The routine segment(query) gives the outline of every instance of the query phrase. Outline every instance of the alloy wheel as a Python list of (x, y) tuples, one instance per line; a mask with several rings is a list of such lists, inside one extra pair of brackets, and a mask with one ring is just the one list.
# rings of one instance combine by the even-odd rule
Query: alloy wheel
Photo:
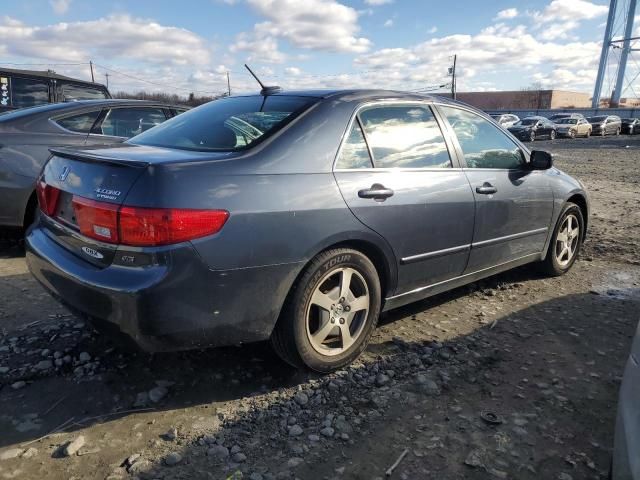
[(580, 237), (580, 225), (576, 215), (570, 214), (564, 219), (556, 237), (555, 254), (557, 263), (562, 267), (564, 267), (570, 263), (575, 255)]
[(314, 350), (323, 355), (332, 356), (341, 354), (350, 348), (358, 339), (363, 332), (370, 307), (370, 296), (367, 284), (363, 277), (356, 269), (349, 267), (342, 267), (329, 272), (322, 278), (312, 295), (306, 313), (306, 330), (309, 341)]

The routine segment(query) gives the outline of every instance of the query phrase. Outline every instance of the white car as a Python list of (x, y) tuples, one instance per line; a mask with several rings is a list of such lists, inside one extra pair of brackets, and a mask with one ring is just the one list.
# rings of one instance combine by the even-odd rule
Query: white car
[(494, 114), (490, 116), (499, 124), (506, 129), (512, 126), (520, 120), (519, 116), (512, 114)]
[(630, 356), (626, 366), (624, 376), (620, 390), (617, 416), (612, 468), (612, 480), (640, 480), (640, 325), (639, 325), (633, 344)]

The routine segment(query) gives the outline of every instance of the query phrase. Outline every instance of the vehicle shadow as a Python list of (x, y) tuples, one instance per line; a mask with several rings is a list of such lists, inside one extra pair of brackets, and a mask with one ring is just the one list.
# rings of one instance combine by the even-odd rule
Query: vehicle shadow
[[(135, 413), (149, 411), (156, 417), (163, 412), (180, 412), (189, 407), (200, 407), (198, 414), (205, 418), (199, 427), (202, 435), (218, 435), (221, 428), (230, 439), (249, 424), (254, 427), (272, 418), (261, 414), (279, 406), (290, 408), (293, 392), (299, 388), (308, 389), (312, 383), (326, 385), (333, 376), (325, 377), (291, 368), (280, 361), (266, 343), (201, 351), (151, 355), (123, 350), (109, 339), (95, 333), (72, 317), (60, 316), (43, 325), (9, 333), (0, 342), (0, 346), (10, 344), (9, 337), (27, 338), (30, 348), (0, 355), (0, 365), (7, 364), (13, 369), (0, 377), (0, 447), (26, 445), (48, 433), (58, 431), (69, 433), (109, 424), (131, 432), (126, 418)], [(458, 352), (460, 344), (469, 341), (475, 344), (478, 333), (494, 340), (507, 336), (512, 343), (511, 352), (524, 347), (533, 335), (540, 345), (554, 344), (557, 352), (569, 352), (576, 363), (584, 362), (597, 349), (605, 350), (615, 344), (611, 352), (617, 375), (621, 370), (628, 340), (633, 330), (635, 303), (599, 295), (570, 295), (534, 305), (524, 310), (507, 314), (496, 321), (500, 328), (478, 327), (443, 344), (445, 348)], [(499, 289), (538, 276), (529, 268), (520, 268), (385, 314), (379, 323), (383, 327), (429, 309), (442, 306), (479, 289)], [(345, 372), (369, 371), (381, 358), (406, 356), (419, 350), (432, 341), (426, 329), (419, 341), (397, 342), (384, 336), (371, 344), (364, 362)], [(60, 351), (76, 359), (84, 351), (91, 356), (90, 362), (65, 364), (59, 371), (35, 371), (30, 367), (42, 360), (41, 348), (53, 351)], [(278, 397), (252, 407), (249, 416), (238, 416), (226, 405), (230, 400), (250, 401), (274, 394)], [(598, 390), (598, 402), (614, 404), (615, 390), (608, 377)], [(512, 371), (526, 365), (520, 357), (507, 358), (500, 352), (502, 341), (495, 344), (497, 358)], [(157, 402), (139, 398), (159, 385), (166, 390), (166, 395)], [(156, 460), (144, 474), (153, 477), (166, 475), (162, 461)], [(589, 344), (581, 345), (571, 334), (593, 328)], [(196, 450), (201, 458), (203, 446), (189, 444), (181, 449), (183, 456), (190, 457)], [(170, 418), (155, 424), (158, 436), (177, 420)], [(279, 443), (264, 439), (269, 448), (289, 448), (286, 438)], [(328, 391), (326, 411), (341, 401)], [(413, 367), (398, 372), (399, 377), (416, 373)], [(26, 381), (28, 385), (18, 389), (11, 387), (17, 381)], [(450, 400), (459, 394), (454, 390), (446, 394)], [(577, 402), (584, 402), (584, 398), (571, 398)], [(281, 427), (270, 425), (265, 431)], [(624, 338), (625, 348), (618, 346)], [(433, 365), (443, 364), (437, 358)]]
[[(523, 408), (536, 418), (538, 437), (526, 439), (519, 448), (529, 448), (531, 470), (518, 470), (518, 479), (553, 478), (564, 469), (573, 452), (581, 452), (596, 463), (593, 467), (574, 465), (574, 475), (585, 479), (591, 471), (605, 471), (610, 458), (606, 446), (611, 444), (618, 384), (637, 319), (633, 311), (639, 306), (637, 292), (635, 297), (626, 300), (591, 294), (569, 295), (542, 302), (498, 318), (495, 327), (484, 326), (445, 342), (427, 357), (424, 352), (433, 346), (427, 335), (423, 340), (403, 342), (388, 339), (370, 346), (371, 352), (384, 355), (313, 383), (299, 384), (311, 399), (319, 395), (323, 403), (311, 408), (313, 415), (294, 401), (295, 390), (288, 390), (278, 397), (257, 397), (245, 413), (232, 416), (206, 435), (223, 439), (224, 446), (240, 445), (251, 466), (231, 460), (219, 461), (203, 454), (211, 446), (200, 440), (183, 447), (172, 445), (164, 452), (177, 451), (187, 462), (168, 468), (163, 456), (153, 459), (144, 471), (144, 477), (187, 477), (206, 470), (215, 478), (244, 478), (233, 474), (295, 472), (296, 478), (335, 478), (335, 466), (354, 458), (353, 465), (339, 478), (354, 479), (378, 477), (396, 460), (401, 449), (388, 447), (406, 439), (407, 431), (396, 432), (398, 425), (413, 426), (417, 414), (425, 414), (428, 427), (452, 415), (451, 406), (475, 416), (486, 408), (498, 409), (499, 417), (507, 419), (521, 414)], [(459, 420), (444, 423), (436, 438), (445, 438), (446, 457), (442, 452), (422, 452), (423, 457), (413, 457), (414, 463), (443, 471), (437, 478), (486, 478), (490, 463), (477, 471), (464, 464), (469, 449), (479, 442), (478, 433), (467, 427), (461, 429)], [(320, 434), (326, 414), (347, 413), (349, 419), (364, 419), (355, 441), (321, 438), (320, 442), (308, 440), (308, 434)], [(443, 390), (440, 396), (416, 395), (415, 377), (425, 375), (438, 380)], [(550, 458), (545, 448), (530, 448), (552, 433), (566, 439)], [(485, 443), (499, 451), (503, 439), (496, 428), (481, 428)], [(395, 371), (393, 387), (381, 388), (376, 383), (376, 372)], [(292, 438), (288, 435), (288, 417), (295, 417), (304, 429), (304, 436)], [(420, 307), (416, 305), (401, 312), (391, 312), (386, 321), (420, 312)], [(573, 388), (571, 378), (584, 369), (590, 373), (588, 381)], [(292, 467), (287, 458), (305, 456), (303, 465)], [(268, 464), (250, 462), (254, 454), (262, 459), (282, 459)], [(594, 364), (594, 351), (605, 353), (607, 360)], [(328, 385), (333, 381), (347, 382), (350, 386), (333, 389)], [(392, 421), (372, 421), (383, 411)], [(533, 364), (530, 354), (539, 351), (545, 354)], [(547, 389), (557, 387), (559, 394), (549, 399)], [(479, 378), (487, 379), (491, 384), (478, 383)], [(456, 438), (456, 444), (449, 444), (451, 435)], [(387, 405), (379, 398), (388, 398)], [(525, 375), (533, 381), (522, 380)], [(506, 427), (501, 435), (508, 435)]]
[(0, 259), (9, 258), (13, 258), (24, 257), (25, 253), (24, 246), (23, 242), (21, 240), (11, 239), (2, 239), (0, 236)]

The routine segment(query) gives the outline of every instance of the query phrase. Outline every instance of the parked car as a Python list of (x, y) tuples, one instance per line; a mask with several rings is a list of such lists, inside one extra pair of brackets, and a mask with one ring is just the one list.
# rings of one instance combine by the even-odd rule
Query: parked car
[(37, 205), (35, 189), (36, 179), (50, 154), (48, 148), (64, 145), (78, 146), (119, 143), (158, 124), (185, 110), (185, 107), (134, 100), (100, 100), (50, 104), (13, 111), (0, 116), (0, 229), (22, 230), (33, 221)]
[(626, 367), (620, 390), (615, 435), (612, 468), (612, 480), (640, 480), (640, 474), (640, 432), (640, 325), (639, 325)]
[(9, 111), (16, 109), (59, 102), (70, 102), (84, 100), (108, 99), (112, 97), (107, 88), (103, 85), (57, 74), (51, 71), (37, 71), (0, 68), (0, 112)]
[(549, 117), (549, 121), (550, 120), (555, 123), (558, 123), (559, 120), (564, 119), (570, 118), (575, 119), (583, 119), (585, 118), (583, 114), (579, 113), (558, 113)]
[(508, 129), (511, 133), (519, 139), (525, 141), (533, 141), (539, 138), (544, 137), (554, 140), (556, 136), (556, 125), (547, 118), (539, 116), (533, 116), (531, 117), (527, 117), (521, 120)]
[(612, 115), (606, 116), (598, 116), (588, 117), (587, 120), (592, 126), (592, 134), (604, 136), (610, 134), (620, 135), (621, 129), (621, 121), (620, 117)]
[(621, 133), (628, 134), (632, 134), (640, 133), (640, 119), (636, 118), (626, 118), (621, 120)]
[(574, 138), (578, 136), (590, 137), (592, 128), (585, 118), (572, 118), (568, 117), (559, 119), (556, 122), (557, 135), (563, 137)]
[(491, 117), (498, 123), (505, 128), (508, 128), (512, 126), (520, 120), (518, 116), (513, 114), (492, 114)]
[(278, 354), (289, 363), (326, 373), (354, 360), (366, 346), (381, 311), (388, 310), (526, 263), (537, 263), (552, 276), (568, 272), (578, 255), (587, 228), (588, 200), (581, 183), (553, 167), (550, 153), (529, 150), (480, 111), (445, 98), (376, 90), (310, 91), (231, 97), (205, 104), (115, 147), (56, 148), (37, 182), (42, 215), (26, 237), (26, 258), (31, 272), (54, 296), (98, 326), (126, 333), (145, 349), (153, 351), (189, 349), (270, 339)]

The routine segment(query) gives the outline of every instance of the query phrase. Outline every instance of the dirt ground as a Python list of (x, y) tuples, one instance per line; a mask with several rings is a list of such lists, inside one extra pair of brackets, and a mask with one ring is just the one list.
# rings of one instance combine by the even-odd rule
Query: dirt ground
[(402, 458), (389, 477), (399, 479), (605, 479), (608, 471), (619, 382), (640, 310), (640, 136), (535, 142), (534, 147), (553, 151), (557, 166), (583, 181), (589, 190), (593, 209), (588, 239), (579, 261), (565, 277), (548, 279), (524, 267), (386, 314), (360, 362), (327, 377), (289, 369), (264, 344), (176, 354), (148, 355), (126, 351), (65, 311), (29, 277), (20, 248), (5, 243), (0, 250), (0, 478), (40, 479), (211, 478), (381, 479), (398, 458)]

